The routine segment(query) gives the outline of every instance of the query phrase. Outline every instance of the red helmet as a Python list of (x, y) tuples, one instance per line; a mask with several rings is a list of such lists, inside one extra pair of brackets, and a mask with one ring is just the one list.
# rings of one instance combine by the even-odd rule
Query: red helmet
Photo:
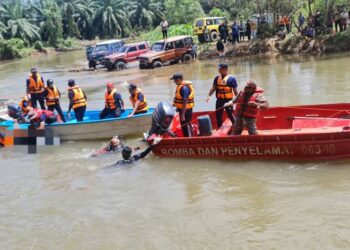
[(107, 88), (114, 88), (114, 84), (110, 82), (107, 83)]

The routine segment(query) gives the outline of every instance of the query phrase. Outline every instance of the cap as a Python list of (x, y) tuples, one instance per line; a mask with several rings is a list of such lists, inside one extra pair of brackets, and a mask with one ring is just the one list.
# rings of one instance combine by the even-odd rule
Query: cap
[(74, 86), (75, 84), (75, 80), (73, 79), (69, 79), (68, 82), (69, 87), (70, 86)]
[(37, 73), (37, 69), (35, 68), (31, 68), (31, 73)]
[(228, 68), (228, 65), (225, 63), (220, 63), (218, 66), (219, 69), (226, 68)]
[(169, 79), (172, 80), (179, 79), (183, 79), (183, 74), (181, 73), (176, 73)]
[(48, 79), (47, 82), (48, 86), (50, 84), (53, 84), (54, 83), (52, 79)]
[(107, 83), (107, 88), (114, 88), (114, 84), (110, 82)]
[(137, 85), (136, 85), (132, 83), (128, 85), (128, 89), (136, 89), (137, 87)]

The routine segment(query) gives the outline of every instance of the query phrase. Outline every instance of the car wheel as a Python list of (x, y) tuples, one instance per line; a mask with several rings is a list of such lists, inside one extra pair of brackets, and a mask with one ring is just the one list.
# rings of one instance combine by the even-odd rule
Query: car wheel
[(92, 60), (89, 60), (88, 66), (90, 67), (88, 68), (92, 68), (96, 69), (96, 61)]
[(116, 68), (118, 70), (125, 70), (126, 68), (126, 63), (119, 61), (118, 63), (117, 61)]
[(190, 54), (184, 54), (182, 60), (184, 62), (190, 60), (192, 59), (190, 58), (192, 58)]
[(216, 31), (212, 31), (210, 34), (210, 37), (211, 41), (215, 41), (219, 40), (219, 36), (217, 32)]
[(146, 69), (147, 67), (143, 64), (139, 64), (139, 69)]
[(152, 65), (154, 68), (160, 67), (164, 66), (163, 65), (161, 61), (154, 61)]
[(111, 62), (107, 62), (109, 63), (106, 63), (106, 66), (109, 71), (110, 69), (110, 71), (115, 69), (115, 64)]

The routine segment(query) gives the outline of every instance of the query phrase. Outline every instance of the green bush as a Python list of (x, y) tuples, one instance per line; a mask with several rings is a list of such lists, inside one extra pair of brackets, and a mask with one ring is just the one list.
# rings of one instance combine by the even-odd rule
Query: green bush
[(23, 40), (16, 38), (12, 38), (14, 39), (4, 40), (0, 40), (0, 58), (3, 59), (10, 59), (21, 58), (27, 55), (28, 54), (28, 50), (25, 46), (25, 44)]
[(209, 12), (209, 16), (214, 17), (224, 17), (228, 20), (230, 20), (230, 18), (231, 18), (229, 13), (225, 10), (225, 11), (219, 8), (214, 8)]
[(326, 38), (324, 42), (325, 48), (325, 52), (337, 52), (350, 50), (350, 31), (348, 28), (348, 30), (344, 32), (340, 32)]
[(44, 47), (42, 42), (40, 41), (36, 41), (34, 44), (34, 49), (40, 51), (44, 51)]
[(76, 39), (69, 37), (66, 39), (59, 39), (55, 47), (57, 51), (58, 50), (63, 51), (68, 51), (78, 49), (79, 47), (77, 43)]

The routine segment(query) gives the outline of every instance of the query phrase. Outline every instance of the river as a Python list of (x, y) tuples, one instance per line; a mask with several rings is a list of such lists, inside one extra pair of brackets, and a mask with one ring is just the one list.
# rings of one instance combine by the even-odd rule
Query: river
[[(107, 166), (121, 158), (118, 154), (92, 159), (88, 157), (89, 153), (102, 146), (102, 141), (70, 142), (51, 147), (36, 155), (5, 149), (0, 150), (0, 249), (324, 249), (350, 248), (350, 174), (348, 162), (327, 162), (311, 163), (201, 160), (171, 159), (158, 158), (152, 155), (131, 167), (112, 168)], [(160, 100), (172, 101), (175, 86), (168, 78), (175, 72), (182, 72), (187, 80), (193, 81), (196, 92), (196, 110), (214, 109), (214, 97), (206, 104), (205, 99), (217, 70), (218, 60), (199, 61), (165, 67), (153, 70), (139, 70), (136, 64), (121, 72), (80, 72), (70, 73), (66, 70), (85, 66), (84, 53), (80, 51), (54, 56), (44, 56), (0, 63), (0, 98), (19, 99), (25, 92), (25, 78), (32, 66), (36, 66), (46, 79), (52, 78), (63, 94), (62, 105), (67, 110), (67, 80), (72, 78), (87, 91), (89, 108), (102, 108), (106, 82), (115, 82), (129, 106), (125, 81), (136, 83), (142, 87), (151, 106), (155, 106)], [(230, 72), (236, 76), (240, 89), (246, 80), (253, 77), (263, 89), (272, 106), (284, 105), (348, 102), (350, 89), (349, 78), (350, 53), (318, 57), (286, 57), (238, 59), (226, 59)], [(139, 138), (126, 138), (128, 145), (145, 147)]]

